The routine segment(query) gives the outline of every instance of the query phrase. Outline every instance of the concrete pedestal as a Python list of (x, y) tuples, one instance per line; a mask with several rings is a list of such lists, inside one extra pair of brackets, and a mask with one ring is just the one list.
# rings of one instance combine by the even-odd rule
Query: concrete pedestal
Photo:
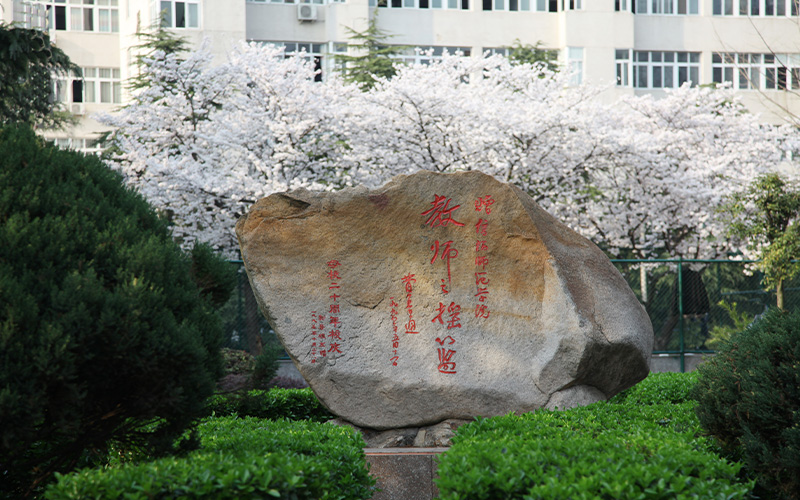
[(438, 490), (433, 482), (437, 471), (436, 456), (446, 451), (449, 448), (365, 448), (366, 461), (370, 464), (370, 474), (377, 479), (377, 487), (382, 490), (373, 496), (372, 500), (431, 500), (438, 495)]

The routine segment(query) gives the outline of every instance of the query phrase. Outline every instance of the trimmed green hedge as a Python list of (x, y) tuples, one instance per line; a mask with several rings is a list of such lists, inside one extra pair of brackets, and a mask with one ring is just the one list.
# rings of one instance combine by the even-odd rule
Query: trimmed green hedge
[(88, 469), (74, 474), (58, 476), (58, 482), (47, 490), (45, 498), (49, 500), (80, 499), (109, 499), (124, 498), (128, 500), (178, 498), (219, 499), (258, 498), (345, 500), (370, 498), (373, 494), (375, 481), (369, 476), (363, 451), (364, 443), (359, 434), (349, 428), (311, 422), (272, 421), (249, 418), (226, 417), (207, 419), (199, 425), (202, 448), (182, 458), (171, 457), (140, 464), (104, 469)]
[(252, 390), (243, 394), (235, 393), (213, 395), (207, 402), (207, 411), (209, 415), (218, 416), (233, 416), (262, 418), (275, 420), (283, 418), (291, 420), (308, 420), (316, 422), (322, 422), (335, 418), (319, 401), (310, 388), (300, 389), (290, 389), (275, 388), (268, 390)]
[(647, 405), (671, 403), (677, 404), (693, 400), (690, 394), (698, 379), (696, 372), (684, 373), (677, 373), (667, 372), (665, 373), (652, 373), (646, 378), (634, 386), (612, 397), (609, 402), (613, 403), (642, 404)]
[[(753, 484), (740, 482), (737, 478), (741, 465), (729, 463), (711, 450), (712, 444), (700, 436), (702, 432), (694, 412), (695, 402), (685, 401), (694, 376), (662, 374), (652, 376), (620, 398), (621, 403), (601, 402), (585, 407), (558, 412), (542, 410), (527, 414), (479, 419), (458, 429), (452, 448), (441, 458), (437, 482), (441, 500), (540, 499), (606, 499), (610, 500), (703, 498), (708, 499), (731, 499), (748, 498)], [(679, 403), (657, 403), (662, 397)]]

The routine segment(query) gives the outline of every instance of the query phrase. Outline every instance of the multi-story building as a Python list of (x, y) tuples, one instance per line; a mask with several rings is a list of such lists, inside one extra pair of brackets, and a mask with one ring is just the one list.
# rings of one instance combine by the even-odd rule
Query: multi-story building
[(604, 100), (630, 94), (659, 93), (688, 81), (695, 85), (728, 82), (737, 89), (750, 109), (761, 114), (765, 121), (779, 123), (789, 115), (800, 116), (800, 0), (105, 0), (0, 0), (4, 19), (47, 30), (56, 44), (84, 69), (84, 79), (59, 82), (56, 96), (84, 118), (78, 128), (50, 135), (61, 144), (91, 151), (103, 127), (89, 117), (95, 111), (111, 111), (126, 101), (125, 81), (131, 74), (137, 32), (159, 20), (196, 45), (207, 36), (217, 57), (222, 60), (235, 42), (242, 39), (283, 44), (289, 52), (305, 50), (325, 75), (333, 70), (335, 53), (347, 50), (350, 29), (362, 32), (377, 11), (379, 28), (393, 36), (390, 43), (433, 50), (432, 56), (408, 50), (401, 58), (409, 62), (435, 57), (446, 50), (473, 57), (504, 50), (517, 41), (557, 51), (563, 67), (573, 71), (573, 81), (608, 85)]

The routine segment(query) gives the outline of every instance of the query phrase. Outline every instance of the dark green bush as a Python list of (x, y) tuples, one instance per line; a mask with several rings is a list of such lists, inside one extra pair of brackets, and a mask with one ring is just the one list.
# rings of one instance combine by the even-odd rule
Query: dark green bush
[(437, 482), (442, 500), (513, 499), (599, 499), (616, 500), (643, 499), (722, 498), (727, 499), (746, 498), (753, 485), (737, 482), (738, 465), (729, 463), (709, 450), (704, 439), (697, 437), (700, 427), (693, 410), (694, 402), (678, 404), (622, 404), (602, 403), (560, 412), (542, 410), (519, 416), (512, 415), (478, 420), (459, 428), (452, 447), (441, 459)]
[(714, 358), (698, 367), (699, 379), (693, 395), (698, 400), (697, 413), (702, 426), (716, 438), (731, 458), (744, 460), (746, 471), (758, 480), (758, 486), (764, 490), (763, 497), (778, 499), (800, 499), (800, 312), (788, 313), (773, 310), (746, 330), (733, 334), (729, 342), (723, 345)]
[(611, 403), (642, 404), (647, 405), (670, 403), (681, 403), (691, 400), (690, 393), (697, 381), (697, 376), (695, 372), (685, 373), (677, 373), (668, 372), (664, 373), (651, 373), (643, 380), (634, 386), (616, 395), (610, 399)]
[(268, 419), (310, 420), (320, 422), (335, 418), (319, 401), (310, 388), (300, 389), (290, 389), (274, 388), (269, 390), (253, 390), (242, 394), (236, 393), (220, 394), (210, 397), (207, 404), (207, 413), (216, 416), (229, 416), (254, 417)]
[(140, 196), (124, 187), (121, 176), (108, 169), (98, 159), (44, 145), (29, 129), (7, 128), (0, 131), (0, 496), (16, 497), (39, 486), (53, 471), (66, 471), (85, 462), (87, 449), (103, 457), (109, 441), (167, 451), (202, 409), (206, 398), (212, 392), (219, 370), (220, 322), (206, 296), (222, 297), (219, 287), (204, 294), (192, 278), (192, 261), (171, 239), (167, 225)]
[(274, 498), (300, 500), (332, 499), (351, 500), (371, 498), (375, 482), (366, 468), (362, 437), (351, 429), (332, 425), (307, 422), (274, 421), (228, 417), (208, 419), (199, 426), (202, 448), (182, 458), (169, 457), (146, 463), (102, 470), (95, 469), (58, 477), (58, 482), (47, 490), (45, 497), (50, 500), (129, 499), (177, 498), (202, 499)]
[(267, 389), (270, 381), (274, 378), (279, 366), (279, 360), (284, 352), (283, 346), (279, 343), (274, 341), (266, 344), (263, 349), (262, 353), (255, 358), (255, 364), (252, 376), (253, 388), (258, 389)]

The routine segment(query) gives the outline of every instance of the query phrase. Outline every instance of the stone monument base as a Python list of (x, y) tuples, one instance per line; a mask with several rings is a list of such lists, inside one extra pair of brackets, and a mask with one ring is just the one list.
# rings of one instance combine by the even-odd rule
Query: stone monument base
[(470, 422), (470, 420), (452, 419), (445, 420), (437, 424), (423, 427), (412, 427), (384, 430), (378, 430), (363, 428), (341, 419), (335, 419), (327, 422), (336, 425), (348, 425), (361, 433), (368, 448), (405, 448), (409, 447), (420, 448), (447, 448), (458, 427)]
[(436, 456), (447, 451), (447, 447), (413, 448), (405, 448), (365, 448), (366, 459), (370, 466), (370, 474), (377, 479), (377, 487), (381, 490), (373, 496), (371, 500), (431, 500), (438, 496), (438, 489), (433, 481), (437, 474), (438, 463)]

